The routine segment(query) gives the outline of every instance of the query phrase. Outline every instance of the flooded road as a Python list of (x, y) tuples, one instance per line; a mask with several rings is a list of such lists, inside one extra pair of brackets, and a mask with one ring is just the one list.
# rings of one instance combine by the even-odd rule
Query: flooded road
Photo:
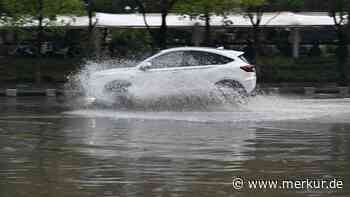
[[(222, 110), (174, 112), (130, 111), (123, 111), (103, 109), (75, 109), (67, 101), (41, 98), (0, 98), (0, 197), (69, 197), (170, 196), (208, 197), (249, 196), (350, 196), (350, 99), (290, 99), (264, 96), (253, 99), (248, 105), (236, 109)], [(268, 180), (313, 179), (335, 179), (343, 181), (343, 189), (317, 189), (308, 191), (304, 189), (263, 189), (257, 190), (246, 188), (239, 190), (233, 188), (232, 181), (234, 177), (241, 177), (244, 181), (262, 179)]]

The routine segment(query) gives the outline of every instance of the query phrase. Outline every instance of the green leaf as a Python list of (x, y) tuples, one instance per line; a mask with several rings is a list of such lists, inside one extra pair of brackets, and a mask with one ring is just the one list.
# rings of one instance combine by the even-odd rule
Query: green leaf
[(3, 11), (3, 16), (7, 16), (4, 18), (8, 18), (7, 22), (11, 25), (22, 25), (29, 22), (33, 22), (39, 18), (40, 12), (42, 14), (45, 20), (52, 21), (56, 20), (58, 15), (72, 15), (77, 16), (85, 14), (83, 1), (79, 0), (41, 0), (43, 6), (42, 13), (39, 8), (39, 0), (2, 0), (1, 6), (0, 6)]

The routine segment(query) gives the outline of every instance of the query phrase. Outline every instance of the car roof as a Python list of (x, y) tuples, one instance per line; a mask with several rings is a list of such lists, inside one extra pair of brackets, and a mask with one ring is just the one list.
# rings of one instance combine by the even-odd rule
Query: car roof
[(201, 51), (213, 53), (224, 55), (230, 57), (236, 57), (244, 54), (244, 52), (240, 51), (233, 50), (221, 49), (217, 48), (201, 47), (175, 47), (177, 48), (173, 48), (162, 50), (161, 53), (173, 52), (180, 51)]

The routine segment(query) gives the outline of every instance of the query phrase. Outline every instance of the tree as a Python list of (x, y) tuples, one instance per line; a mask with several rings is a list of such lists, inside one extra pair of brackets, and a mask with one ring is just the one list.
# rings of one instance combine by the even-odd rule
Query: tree
[(241, 0), (241, 6), (240, 6), (245, 15), (250, 21), (252, 25), (253, 31), (252, 29), (253, 39), (253, 44), (252, 51), (253, 57), (251, 57), (252, 64), (253, 62), (254, 64), (256, 60), (256, 56), (260, 51), (260, 31), (261, 31), (260, 27), (263, 15), (266, 10), (266, 7), (268, 4), (267, 0)]
[(236, 7), (238, 3), (238, 0), (184, 0), (175, 7), (175, 11), (179, 13), (184, 15), (188, 15), (192, 18), (197, 19), (195, 18), (199, 18), (205, 21), (205, 44), (208, 46), (212, 45), (211, 40), (211, 26), (210, 28), (211, 17), (216, 14), (220, 15), (224, 15), (226, 11), (232, 11), (232, 9)]
[(338, 60), (337, 67), (339, 77), (338, 78), (338, 84), (344, 86), (342, 85), (347, 85), (348, 80), (347, 77), (346, 73), (347, 69), (346, 68), (346, 64), (349, 53), (348, 46), (347, 47), (348, 41), (348, 37), (350, 13), (350, 1), (346, 0), (328, 0), (329, 15), (333, 18), (334, 22), (335, 31), (338, 38), (336, 54)]
[(91, 0), (84, 0), (85, 5), (86, 13), (88, 17), (89, 21), (87, 35), (87, 42), (86, 51), (85, 49), (86, 54), (84, 54), (88, 57), (92, 57), (93, 56), (95, 52), (94, 41), (95, 38), (94, 37), (96, 22), (98, 21), (95, 21), (94, 23), (93, 18), (95, 14), (96, 6), (95, 1)]
[(19, 13), (23, 11), (22, 8), (24, 8), (20, 5), (16, 5), (20, 2), (19, 1), (9, 0), (2, 0), (4, 1), (0, 1), (0, 19), (1, 23), (8, 27), (16, 27), (22, 25), (27, 21), (24, 17), (20, 17), (20, 15)]
[[(138, 7), (138, 10), (142, 13), (146, 27), (152, 38), (157, 45), (162, 49), (166, 48), (167, 44), (167, 34), (168, 28), (166, 20), (168, 15), (178, 1), (179, 0), (161, 0), (157, 1), (153, 0), (134, 0), (134, 1)], [(161, 13), (161, 25), (158, 31), (154, 32), (150, 27), (147, 20), (147, 13), (151, 13), (152, 12)]]
[(94, 8), (97, 12), (114, 13), (128, 13), (132, 11), (135, 11), (135, 9), (137, 6), (138, 5), (134, 2), (136, 1), (124, 0), (95, 0), (94, 4)]
[(255, 54), (259, 54), (260, 52), (260, 42), (261, 24), (264, 13), (268, 11), (294, 11), (300, 9), (303, 5), (303, 0), (240, 0), (241, 8), (241, 9), (249, 19), (252, 25), (253, 29), (253, 40), (255, 52)]
[(0, 1), (0, 21), (2, 24), (5, 20), (6, 21), (7, 10), (5, 8), (2, 1), (1, 3)]
[[(7, 15), (12, 18), (12, 23), (16, 23), (20, 25), (34, 24), (36, 26), (35, 30), (36, 34), (36, 56), (41, 59), (42, 53), (42, 46), (45, 29), (48, 26), (53, 22), (57, 22), (57, 15), (70, 15), (74, 16), (83, 14), (84, 6), (82, 0), (30, 0), (2, 0), (4, 8), (8, 11)], [(39, 83), (41, 82), (40, 63), (38, 63), (36, 70), (36, 82)]]
[(88, 31), (89, 37), (90, 38), (92, 33), (95, 26), (94, 21), (93, 23), (94, 9), (94, 1), (92, 0), (84, 0), (86, 11), (87, 14), (89, 19)]
[(313, 0), (304, 0), (303, 11), (321, 11), (325, 12), (328, 11), (328, 5), (327, 7), (328, 2), (327, 1)]
[[(87, 58), (95, 58), (100, 56), (100, 52), (99, 48), (101, 39), (98, 37), (99, 33), (95, 27), (97, 22), (97, 21), (92, 20), (96, 12), (113, 13), (129, 13), (135, 11), (137, 6), (135, 2), (134, 1), (126, 0), (83, 0), (85, 3), (86, 12), (88, 16), (89, 20), (89, 23), (87, 35), (86, 50), (85, 50)], [(107, 35), (106, 31), (103, 35), (105, 36)]]

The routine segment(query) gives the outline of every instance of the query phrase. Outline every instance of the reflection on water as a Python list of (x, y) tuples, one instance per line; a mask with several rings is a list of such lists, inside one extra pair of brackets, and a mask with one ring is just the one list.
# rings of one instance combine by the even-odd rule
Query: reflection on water
[[(260, 111), (247, 110), (231, 112), (131, 112), (84, 110), (67, 112), (66, 103), (44, 100), (19, 98), (16, 100), (0, 99), (0, 197), (27, 196), (33, 197), (90, 196), (204, 196), (212, 197), (243, 196), (349, 196), (350, 170), (350, 116), (343, 111), (348, 107), (350, 101), (340, 100), (326, 100), (320, 101), (300, 100), (292, 101), (305, 106), (307, 117), (303, 116), (301, 112), (290, 106), (280, 111), (260, 106)], [(325, 191), (317, 192), (275, 191), (235, 191), (232, 187), (233, 176), (256, 178), (293, 178), (297, 177), (308, 178), (336, 177), (345, 181), (344, 189), (333, 193)], [(295, 118), (299, 113), (302, 120)], [(326, 106), (332, 114), (325, 111)], [(269, 113), (263, 118), (264, 111)]]

